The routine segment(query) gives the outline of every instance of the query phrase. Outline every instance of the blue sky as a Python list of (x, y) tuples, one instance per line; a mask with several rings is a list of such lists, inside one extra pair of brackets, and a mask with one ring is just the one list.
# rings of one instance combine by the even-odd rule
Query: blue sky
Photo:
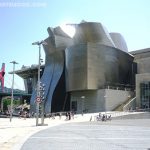
[[(39, 40), (42, 40), (48, 37), (47, 27), (55, 27), (61, 24), (68, 23), (79, 23), (83, 20), (93, 22), (100, 22), (106, 27), (109, 32), (120, 32), (124, 37), (127, 43), (129, 51), (141, 49), (150, 47), (150, 37), (149, 39), (150, 31), (150, 10), (149, 8), (150, 4), (150, 0), (73, 0), (9, 0), (0, 0), (0, 65), (4, 62), (6, 63), (6, 67), (5, 86), (11, 87), (11, 82), (12, 76), (7, 73), (12, 71), (12, 64), (9, 63), (10, 61), (15, 60), (19, 63), (16, 67), (16, 70), (20, 69), (24, 65), (29, 66), (32, 64), (37, 64), (38, 60), (38, 47), (30, 45), (31, 43)], [(17, 76), (15, 76), (15, 88), (23, 89), (23, 80)], [(44, 57), (44, 53), (42, 53), (42, 57)]]

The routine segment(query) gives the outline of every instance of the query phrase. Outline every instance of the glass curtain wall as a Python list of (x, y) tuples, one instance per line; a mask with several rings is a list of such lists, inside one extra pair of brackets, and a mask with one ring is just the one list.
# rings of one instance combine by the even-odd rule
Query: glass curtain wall
[(141, 93), (141, 108), (144, 109), (149, 109), (150, 107), (150, 82), (144, 82), (140, 84), (140, 87), (141, 91), (140, 89)]

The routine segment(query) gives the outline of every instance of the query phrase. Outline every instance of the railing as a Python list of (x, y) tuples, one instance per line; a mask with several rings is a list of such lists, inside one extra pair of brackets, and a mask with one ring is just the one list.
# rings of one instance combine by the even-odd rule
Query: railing
[(133, 109), (133, 103), (136, 99), (136, 97), (132, 98), (123, 108), (123, 111), (127, 111), (131, 109)]
[(132, 91), (136, 88), (135, 87), (134, 85), (124, 84), (114, 84), (109, 83), (105, 84), (102, 88), (109, 89), (122, 90), (128, 91)]

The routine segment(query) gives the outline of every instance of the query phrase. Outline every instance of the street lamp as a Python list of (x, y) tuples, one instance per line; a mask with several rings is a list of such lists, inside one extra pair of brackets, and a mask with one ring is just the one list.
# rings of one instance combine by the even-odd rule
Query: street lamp
[(13, 73), (12, 86), (11, 96), (11, 100), (10, 113), (10, 123), (12, 121), (13, 107), (13, 98), (14, 100), (13, 96), (14, 82), (14, 74), (15, 68), (15, 64), (19, 64), (15, 61), (13, 61), (9, 63), (13, 63)]
[(39, 104), (41, 101), (40, 86), (40, 73), (41, 59), (42, 61), (41, 56), (41, 43), (43, 45), (47, 45), (47, 43), (46, 42), (42, 40), (42, 41), (39, 42), (39, 41), (32, 43), (32, 45), (38, 45), (39, 49), (39, 53), (38, 64), (38, 77), (37, 86), (37, 90), (36, 105), (36, 126), (38, 126), (39, 111)]

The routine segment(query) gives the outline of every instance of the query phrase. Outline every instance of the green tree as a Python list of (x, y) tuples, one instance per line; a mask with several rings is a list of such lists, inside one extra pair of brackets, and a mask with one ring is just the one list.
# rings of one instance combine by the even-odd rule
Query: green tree
[[(7, 99), (3, 99), (3, 109), (4, 111), (8, 110), (8, 106), (12, 105), (11, 104), (11, 98), (5, 98)], [(13, 106), (15, 107), (21, 104), (20, 100), (13, 100)]]

